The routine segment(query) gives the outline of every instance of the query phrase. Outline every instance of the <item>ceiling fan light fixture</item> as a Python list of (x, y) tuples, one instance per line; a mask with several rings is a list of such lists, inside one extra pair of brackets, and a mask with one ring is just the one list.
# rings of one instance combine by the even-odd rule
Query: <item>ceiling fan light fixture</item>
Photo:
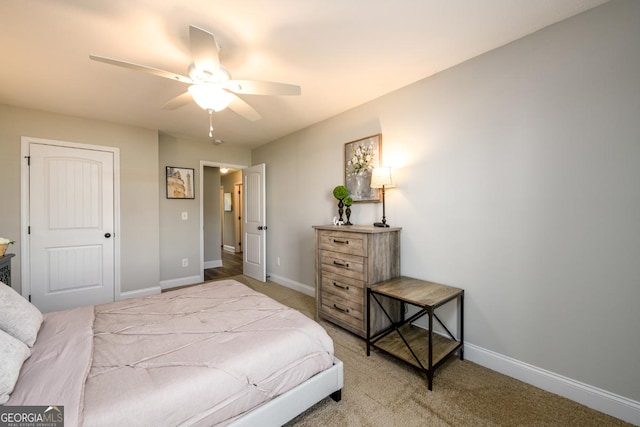
[(217, 112), (225, 109), (233, 100), (234, 95), (222, 89), (219, 85), (208, 83), (192, 84), (188, 89), (189, 93), (197, 104), (202, 108), (209, 111), (213, 111)]

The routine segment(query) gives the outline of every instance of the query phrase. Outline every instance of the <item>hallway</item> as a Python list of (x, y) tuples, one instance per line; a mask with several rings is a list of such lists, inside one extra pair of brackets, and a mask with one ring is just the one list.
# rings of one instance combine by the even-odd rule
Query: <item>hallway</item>
[(223, 266), (204, 270), (204, 281), (217, 280), (243, 274), (243, 253), (233, 253), (223, 250), (222, 253), (222, 262)]

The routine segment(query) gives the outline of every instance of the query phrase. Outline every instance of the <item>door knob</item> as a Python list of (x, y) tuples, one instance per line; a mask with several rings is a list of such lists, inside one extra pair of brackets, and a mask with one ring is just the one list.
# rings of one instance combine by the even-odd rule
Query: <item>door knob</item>
[(267, 230), (267, 226), (258, 226), (258, 228), (257, 226), (258, 230)]
[(110, 238), (111, 236), (111, 234), (110, 233), (106, 233), (104, 236), (106, 237), (104, 238)]

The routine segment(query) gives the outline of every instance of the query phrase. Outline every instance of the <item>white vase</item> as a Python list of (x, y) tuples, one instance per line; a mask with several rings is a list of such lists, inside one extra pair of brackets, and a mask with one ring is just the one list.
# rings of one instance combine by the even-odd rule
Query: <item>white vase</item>
[(371, 191), (371, 174), (368, 170), (366, 171), (358, 172), (355, 176), (355, 183), (354, 194), (357, 199), (364, 199), (369, 198)]

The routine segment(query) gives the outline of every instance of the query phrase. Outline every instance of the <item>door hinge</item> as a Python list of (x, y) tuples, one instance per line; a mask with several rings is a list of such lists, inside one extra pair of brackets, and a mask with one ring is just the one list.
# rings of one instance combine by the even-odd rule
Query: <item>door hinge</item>
[(27, 160), (27, 165), (30, 166), (30, 156), (25, 156), (25, 157)]
[(29, 302), (31, 302), (31, 294), (29, 294), (28, 299)]
[(30, 235), (30, 230), (31, 232), (30, 227), (31, 226), (28, 226), (28, 230), (27, 234)]

